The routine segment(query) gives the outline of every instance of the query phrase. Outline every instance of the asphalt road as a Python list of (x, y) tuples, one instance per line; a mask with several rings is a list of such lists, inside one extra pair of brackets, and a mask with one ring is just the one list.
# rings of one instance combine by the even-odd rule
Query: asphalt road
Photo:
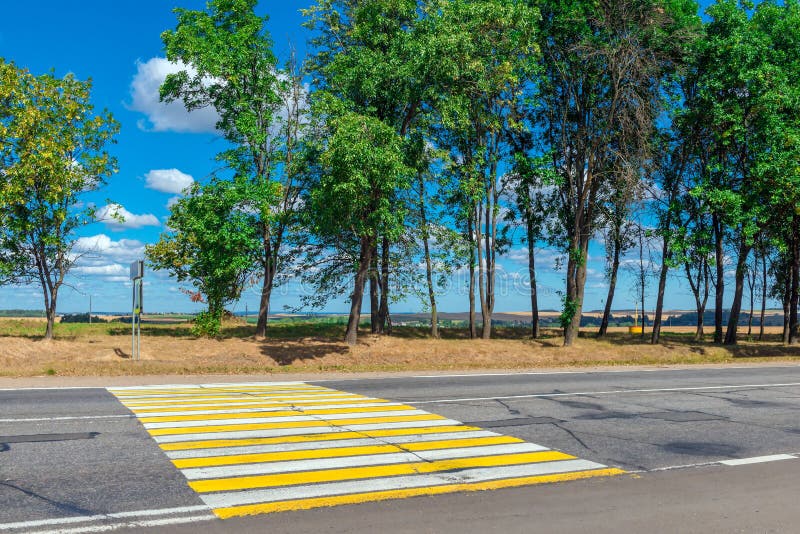
[(78, 531), (134, 525), (147, 532), (352, 532), (356, 530), (394, 532), (607, 532), (623, 530), (634, 532), (800, 532), (800, 458), (730, 467), (717, 462), (773, 455), (800, 455), (800, 366), (713, 369), (414, 377), (313, 382), (328, 388), (402, 402), (440, 415), (625, 470), (634, 475), (492, 491), (424, 497), (220, 521), (215, 520), (137, 420), (106, 390), (98, 388), (0, 391), (0, 532)]

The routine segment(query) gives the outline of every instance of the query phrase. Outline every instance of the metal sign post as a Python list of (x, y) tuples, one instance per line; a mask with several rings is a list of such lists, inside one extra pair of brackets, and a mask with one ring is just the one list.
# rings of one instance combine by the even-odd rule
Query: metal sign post
[(136, 361), (140, 360), (141, 320), (141, 316), (143, 304), (143, 285), (144, 263), (141, 259), (130, 264), (130, 278), (132, 282), (132, 346), (131, 359)]

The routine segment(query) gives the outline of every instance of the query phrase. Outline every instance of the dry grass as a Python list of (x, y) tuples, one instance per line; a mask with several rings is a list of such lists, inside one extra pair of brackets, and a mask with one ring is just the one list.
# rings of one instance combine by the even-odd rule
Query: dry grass
[(770, 340), (760, 343), (743, 339), (737, 347), (723, 347), (691, 340), (692, 328), (678, 327), (667, 329), (662, 345), (653, 346), (627, 334), (626, 328), (614, 329), (608, 339), (596, 340), (588, 333), (573, 346), (565, 348), (556, 332), (547, 332), (544, 339), (534, 341), (527, 337), (527, 329), (500, 328), (493, 340), (468, 340), (463, 330), (445, 330), (441, 340), (428, 339), (424, 328), (398, 328), (392, 337), (362, 335), (358, 346), (352, 349), (340, 341), (344, 327), (333, 324), (301, 323), (276, 323), (270, 327), (270, 336), (265, 340), (253, 339), (253, 327), (239, 324), (226, 327), (226, 337), (221, 340), (196, 339), (190, 336), (190, 324), (143, 326), (142, 361), (130, 361), (130, 326), (119, 324), (57, 324), (55, 341), (41, 341), (42, 323), (37, 320), (17, 319), (0, 321), (0, 376), (19, 377), (53, 374), (63, 376), (110, 376), (166, 374), (240, 374), (389, 371), (418, 370), (525, 369), (571, 366), (657, 365), (800, 360), (800, 347), (785, 347), (778, 342), (779, 329), (768, 329)]

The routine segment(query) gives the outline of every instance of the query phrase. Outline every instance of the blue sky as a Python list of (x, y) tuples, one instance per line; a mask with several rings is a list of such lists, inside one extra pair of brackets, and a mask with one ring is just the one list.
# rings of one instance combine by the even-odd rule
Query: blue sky
[[(119, 172), (111, 178), (106, 188), (85, 198), (102, 209), (110, 200), (122, 206), (125, 223), (97, 222), (80, 230), (77, 248), (83, 254), (68, 282), (73, 288), (64, 288), (59, 297), (59, 312), (86, 311), (91, 293), (95, 310), (122, 311), (130, 307), (130, 284), (126, 282), (128, 262), (142, 257), (144, 244), (155, 242), (169, 213), (168, 204), (192, 180), (203, 182), (218, 168), (212, 158), (224, 145), (214, 131), (214, 114), (208, 110), (187, 114), (178, 102), (170, 106), (158, 103), (157, 89), (164, 76), (176, 68), (165, 61), (159, 33), (174, 27), (173, 0), (141, 0), (136, 2), (80, 1), (66, 7), (62, 1), (6, 2), (0, 22), (0, 56), (37, 74), (53, 70), (58, 77), (70, 72), (82, 79), (93, 78), (93, 100), (97, 109), (108, 108), (123, 126), (112, 151), (119, 161)], [(259, 11), (270, 16), (269, 26), (278, 58), (286, 59), (292, 45), (302, 58), (307, 37), (299, 10), (309, 5), (311, 0), (260, 3)], [(500, 262), (496, 311), (520, 311), (530, 309), (526, 282), (527, 257), (522, 245), (516, 245)], [(163, 273), (146, 272), (145, 305), (147, 311), (197, 311), (199, 306), (190, 302), (177, 283)], [(554, 269), (557, 253), (544, 249), (538, 257), (542, 308), (558, 308), (559, 298), (555, 291), (563, 288), (563, 273)], [(585, 309), (600, 308), (606, 292), (603, 247), (596, 242), (591, 247)], [(0, 308), (42, 309), (41, 290), (33, 286), (0, 288)], [(440, 303), (443, 311), (461, 311), (467, 308), (464, 277), (457, 277)], [(670, 281), (666, 304), (668, 308), (692, 308), (691, 295), (677, 277)], [(298, 295), (306, 290), (294, 282), (278, 289), (273, 302), (274, 312), (298, 303)], [(633, 308), (635, 295), (624, 272), (615, 308)], [(257, 309), (258, 295), (254, 287), (234, 307), (238, 311)], [(394, 305), (395, 312), (420, 311), (420, 301), (412, 299)], [(345, 311), (346, 305), (342, 300), (331, 302), (325, 311)], [(204, 1), (183, 0), (180, 7), (201, 9)]]

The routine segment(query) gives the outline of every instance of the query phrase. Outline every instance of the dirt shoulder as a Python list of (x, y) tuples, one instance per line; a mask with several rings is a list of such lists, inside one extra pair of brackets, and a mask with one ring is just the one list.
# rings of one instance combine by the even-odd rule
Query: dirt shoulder
[(253, 339), (250, 325), (226, 328), (226, 338), (219, 340), (198, 339), (191, 336), (189, 325), (156, 325), (144, 327), (141, 344), (141, 361), (130, 361), (130, 327), (122, 325), (58, 325), (55, 340), (45, 341), (38, 337), (42, 324), (4, 321), (0, 326), (0, 387), (115, 385), (167, 382), (228, 381), (271, 380), (308, 380), (315, 377), (361, 377), (399, 373), (415, 374), (583, 369), (604, 369), (625, 366), (653, 367), (699, 365), (800, 364), (800, 347), (781, 346), (776, 332), (768, 332), (768, 341), (758, 342), (744, 338), (734, 347), (724, 347), (705, 342), (693, 342), (690, 335), (679, 330), (666, 332), (661, 345), (653, 346), (619, 328), (605, 340), (596, 340), (589, 332), (571, 347), (564, 347), (556, 332), (547, 332), (545, 339), (531, 340), (526, 329), (498, 329), (495, 340), (471, 340), (460, 330), (444, 330), (443, 339), (430, 339), (422, 328), (397, 328), (392, 336), (362, 335), (358, 346), (351, 348), (341, 342), (341, 325), (309, 324), (276, 325), (265, 340)]

